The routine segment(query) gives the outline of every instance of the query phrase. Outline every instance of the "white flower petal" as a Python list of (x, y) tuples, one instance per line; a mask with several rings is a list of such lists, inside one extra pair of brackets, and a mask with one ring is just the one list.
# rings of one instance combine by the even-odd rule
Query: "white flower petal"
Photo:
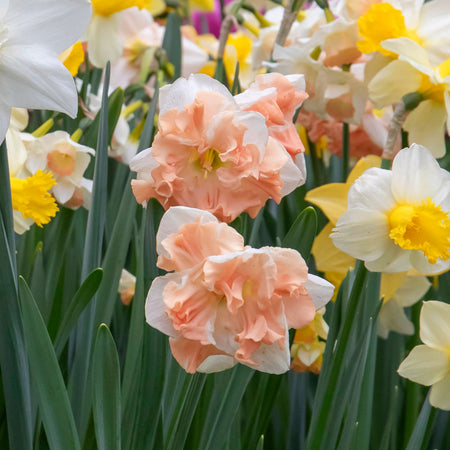
[(450, 261), (442, 261), (439, 258), (435, 264), (430, 264), (427, 258), (423, 252), (419, 250), (415, 250), (410, 252), (410, 261), (413, 268), (419, 272), (423, 274), (429, 275), (438, 274), (449, 269), (450, 267)]
[(217, 92), (233, 101), (232, 95), (224, 85), (218, 81), (204, 74), (192, 74), (188, 79), (182, 78), (177, 79), (174, 83), (161, 88), (159, 92), (159, 97), (160, 115), (162, 115), (169, 110), (175, 108), (182, 110), (185, 105), (192, 104), (198, 92), (205, 91)]
[(349, 190), (348, 199), (348, 208), (365, 208), (382, 212), (389, 210), (395, 205), (395, 201), (391, 191), (392, 171), (374, 167), (367, 170), (356, 180)]
[(378, 334), (382, 337), (387, 339), (390, 330), (405, 335), (412, 335), (414, 332), (414, 327), (411, 321), (407, 317), (403, 308), (395, 298), (393, 298), (382, 304), (378, 318)]
[(389, 39), (382, 41), (381, 46), (386, 49), (400, 56), (400, 60), (404, 58), (409, 62), (410, 61), (429, 68), (430, 65), (427, 52), (423, 47), (414, 41), (408, 38), (404, 37), (400, 37), (393, 39)]
[[(395, 60), (377, 73), (369, 84), (369, 97), (377, 109), (385, 106), (389, 106), (401, 100), (403, 96), (409, 93), (416, 92), (420, 87), (422, 76), (420, 72), (407, 62), (399, 60)], [(397, 76), (400, 72), (402, 76)]]
[(145, 314), (147, 323), (165, 334), (172, 337), (176, 337), (178, 333), (174, 328), (166, 312), (166, 306), (163, 299), (163, 292), (166, 285), (172, 281), (177, 282), (180, 278), (179, 274), (168, 274), (164, 276), (155, 278), (148, 293), (145, 305)]
[(425, 276), (406, 276), (402, 284), (395, 293), (395, 298), (398, 303), (403, 307), (407, 307), (411, 306), (422, 298), (430, 288), (431, 284)]
[(237, 364), (237, 360), (232, 357), (224, 355), (211, 355), (204, 360), (197, 368), (197, 372), (206, 373), (211, 373), (220, 372), (228, 369), (232, 367)]
[(437, 408), (449, 411), (450, 409), (450, 373), (441, 380), (436, 383), (432, 386), (429, 400), (431, 405)]
[(290, 366), (290, 353), (289, 348), (288, 333), (286, 333), (286, 340), (284, 349), (280, 349), (277, 343), (271, 345), (261, 344), (257, 351), (251, 354), (251, 359), (258, 365), (248, 365), (256, 370), (267, 373), (276, 374), (281, 374), (287, 372)]
[(72, 76), (59, 60), (45, 49), (37, 46), (8, 46), (2, 48), (0, 63), (0, 89), (3, 101), (11, 106), (38, 109), (47, 109), (61, 111), (72, 117), (76, 116), (78, 105), (76, 88)]
[(373, 211), (365, 209), (355, 208), (344, 213), (339, 219), (331, 235), (334, 245), (341, 250), (356, 258), (366, 261), (371, 261), (380, 258), (383, 254), (386, 246), (386, 242), (389, 241), (387, 219), (385, 215), (377, 211)]
[(250, 111), (248, 112), (237, 112), (234, 116), (233, 121), (237, 124), (241, 124), (246, 127), (246, 130), (243, 137), (243, 145), (253, 144), (259, 149), (260, 155), (259, 162), (261, 163), (264, 158), (266, 148), (269, 135), (268, 134), (268, 130), (265, 123), (265, 118), (259, 113)]
[(428, 301), (423, 304), (420, 316), (420, 336), (422, 341), (427, 345), (434, 348), (439, 349), (445, 352), (450, 348), (450, 305), (443, 302), (435, 301)]
[(163, 254), (168, 257), (170, 256), (165, 250), (162, 245), (162, 241), (168, 236), (178, 232), (179, 228), (184, 224), (195, 222), (198, 218), (201, 218), (202, 223), (218, 222), (217, 218), (209, 212), (203, 210), (181, 206), (176, 206), (168, 209), (163, 216), (160, 223), (156, 238), (157, 244), (157, 252), (159, 255)]
[(436, 158), (440, 158), (444, 156), (446, 151), (445, 144), (445, 127), (447, 116), (447, 112), (445, 106), (432, 100), (425, 100), (418, 105), (408, 116), (403, 126), (404, 130), (408, 132), (408, 140), (410, 144), (415, 143), (425, 146), (432, 154)]
[(4, 141), (10, 122), (11, 111), (11, 107), (4, 103), (0, 100), (0, 145)]
[(392, 192), (395, 198), (398, 203), (408, 203), (417, 204), (428, 197), (432, 198), (438, 191), (442, 183), (441, 168), (435, 159), (427, 149), (420, 145), (413, 144), (410, 148), (405, 148), (398, 153), (393, 162), (392, 171)]
[(298, 187), (303, 185), (306, 180), (306, 167), (304, 155), (303, 153), (300, 153), (295, 156), (295, 163), (285, 149), (283, 149), (287, 156), (286, 162), (281, 169), (280, 174), (280, 178), (282, 179), (283, 183), (281, 191), (281, 196), (283, 197), (289, 194)]
[(68, 48), (78, 40), (88, 25), (91, 14), (91, 7), (90, 2), (83, 0), (47, 0), (43, 1), (27, 0), (20, 1), (14, 0), (10, 5), (4, 25), (9, 28), (8, 40), (12, 43), (20, 45), (41, 45), (50, 51), (54, 52), (56, 56)]
[(425, 41), (427, 50), (429, 54), (430, 62), (432, 66), (436, 66), (447, 59), (450, 52), (450, 36), (448, 32), (449, 28), (448, 18), (450, 17), (450, 2), (447, 0), (435, 0), (423, 4), (421, 10), (419, 23), (416, 31), (419, 36)]
[(425, 345), (420, 345), (413, 348), (411, 352), (399, 367), (398, 372), (401, 376), (410, 379), (410, 380), (427, 386), (431, 385), (444, 378), (448, 371), (448, 357), (445, 352), (431, 348)]
[(384, 244), (383, 254), (378, 258), (372, 261), (366, 261), (365, 265), (370, 271), (392, 273), (402, 272), (411, 269), (412, 265), (410, 259), (410, 251), (403, 249), (395, 244), (394, 241), (390, 239), (384, 241), (383, 246)]
[(304, 284), (304, 286), (308, 292), (313, 301), (316, 310), (318, 310), (327, 304), (330, 300), (333, 294), (335, 287), (329, 282), (322, 278), (312, 274), (308, 274), (308, 280)]

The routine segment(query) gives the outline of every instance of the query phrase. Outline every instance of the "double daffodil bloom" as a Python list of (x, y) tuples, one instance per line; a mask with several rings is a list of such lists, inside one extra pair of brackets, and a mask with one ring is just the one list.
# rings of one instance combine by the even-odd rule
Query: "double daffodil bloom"
[(376, 75), (369, 84), (369, 96), (377, 109), (400, 101), (404, 95), (416, 93), (418, 100), (421, 100), (417, 107), (409, 114), (403, 126), (404, 130), (409, 133), (409, 143), (414, 142), (426, 146), (437, 159), (445, 155), (445, 127), (450, 130), (450, 58), (434, 68), (430, 63), (428, 54), (420, 45), (408, 38), (388, 39), (382, 43), (383, 48), (387, 49), (399, 56), (397, 60), (391, 62)]

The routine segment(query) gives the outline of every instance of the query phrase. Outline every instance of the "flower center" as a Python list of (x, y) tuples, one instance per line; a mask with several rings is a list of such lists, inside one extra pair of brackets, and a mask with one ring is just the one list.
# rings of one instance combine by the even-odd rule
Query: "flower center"
[(11, 177), (12, 206), (14, 210), (21, 212), (24, 218), (31, 217), (38, 226), (48, 223), (58, 210), (55, 200), (48, 191), (53, 187), (56, 183), (51, 174), (38, 170), (35, 174), (25, 179)]
[(381, 46), (381, 42), (387, 39), (392, 39), (402, 37), (408, 37), (421, 45), (422, 41), (415, 31), (407, 29), (402, 12), (388, 3), (377, 3), (372, 5), (368, 12), (358, 19), (359, 33), (362, 38), (357, 44), (358, 49), (363, 53), (370, 53), (376, 51), (380, 52), (385, 55), (397, 58), (397, 55), (385, 49)]
[(194, 166), (200, 170), (204, 172), (204, 177), (207, 178), (208, 174), (225, 165), (225, 164), (221, 159), (219, 153), (216, 149), (211, 148), (206, 151), (200, 154), (196, 154), (196, 158), (194, 158)]
[(68, 143), (61, 143), (56, 145), (54, 149), (47, 155), (47, 162), (48, 166), (53, 173), (59, 176), (67, 176), (72, 174), (75, 168), (75, 160), (76, 152), (74, 148)]
[(425, 255), (431, 264), (435, 264), (437, 259), (446, 260), (450, 259), (450, 219), (447, 213), (433, 203), (429, 197), (419, 205), (403, 204), (395, 206), (388, 214), (389, 236), (398, 245), (403, 249), (416, 250), (421, 250)]
[(139, 7), (141, 9), (145, 7), (146, 1), (144, 0), (92, 0), (92, 6), (95, 14), (100, 15), (106, 17), (110, 16), (116, 13), (129, 8), (135, 6)]

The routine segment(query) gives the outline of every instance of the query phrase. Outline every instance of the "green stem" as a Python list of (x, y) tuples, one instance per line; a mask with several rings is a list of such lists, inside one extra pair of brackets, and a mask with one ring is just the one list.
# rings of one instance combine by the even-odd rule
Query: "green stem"
[(350, 138), (349, 127), (348, 123), (343, 122), (342, 147), (342, 182), (346, 182), (349, 171), (350, 148)]

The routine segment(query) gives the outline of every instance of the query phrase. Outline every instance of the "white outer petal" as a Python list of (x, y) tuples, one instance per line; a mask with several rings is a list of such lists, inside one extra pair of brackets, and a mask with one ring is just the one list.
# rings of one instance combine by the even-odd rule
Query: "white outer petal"
[(450, 304), (438, 301), (428, 301), (423, 303), (420, 316), (420, 338), (425, 344), (431, 347), (442, 350), (445, 353), (450, 347)]
[(166, 306), (163, 299), (163, 292), (166, 285), (171, 281), (177, 282), (180, 278), (179, 274), (166, 274), (168, 275), (158, 277), (154, 279), (148, 293), (145, 305), (145, 314), (147, 323), (165, 334), (172, 337), (176, 337), (178, 333), (174, 328), (166, 312)]
[(414, 347), (405, 360), (401, 364), (399, 367), (398, 372), (401, 376), (409, 379), (412, 381), (428, 386), (444, 378), (448, 370), (448, 357), (445, 352), (431, 348), (425, 345), (421, 345)]
[(420, 145), (414, 144), (409, 148), (403, 149), (398, 153), (393, 162), (392, 169), (392, 192), (397, 203), (406, 203), (419, 204), (428, 197), (433, 198), (438, 191), (442, 183), (442, 176), (440, 166), (430, 152), (424, 147)]
[(161, 116), (170, 109), (176, 108), (179, 110), (183, 110), (185, 105), (192, 104), (198, 92), (205, 91), (217, 92), (222, 95), (228, 98), (234, 103), (232, 95), (224, 85), (218, 81), (204, 74), (192, 74), (188, 79), (182, 78), (177, 79), (174, 83), (161, 88), (159, 92), (159, 100), (160, 114)]
[[(369, 91), (369, 97), (376, 108), (380, 108), (391, 105), (401, 100), (404, 95), (409, 93), (416, 92), (419, 88), (421, 83), (422, 77), (421, 73), (415, 68), (407, 62), (399, 60), (395, 60), (379, 71), (370, 82), (368, 87)], [(401, 77), (397, 74), (402, 73)]]
[(425, 146), (432, 154), (436, 158), (440, 158), (444, 156), (446, 151), (445, 142), (445, 128), (447, 116), (447, 112), (445, 106), (434, 101), (430, 100), (425, 100), (418, 105), (408, 116), (404, 122), (403, 129), (408, 132), (408, 140), (410, 144), (415, 143)]
[(330, 300), (333, 294), (335, 287), (330, 283), (324, 279), (312, 274), (308, 274), (308, 280), (304, 284), (304, 286), (308, 292), (312, 299), (316, 310), (318, 310), (327, 304)]
[(429, 400), (431, 405), (437, 408), (449, 411), (450, 409), (450, 374), (447, 374), (444, 378), (436, 383), (432, 386)]
[(382, 212), (388, 211), (395, 205), (395, 201), (391, 191), (392, 171), (374, 167), (365, 171), (354, 183), (349, 190), (348, 199), (348, 208), (365, 208)]
[(63, 112), (74, 118), (78, 108), (78, 96), (73, 78), (65, 67), (56, 57), (43, 47), (37, 46), (18, 46), (6, 45), (2, 48), (0, 62), (0, 90), (3, 102), (11, 106), (35, 109), (49, 109)]
[(76, 42), (81, 36), (88, 24), (91, 16), (91, 7), (90, 2), (83, 0), (45, 0), (37, 1), (33, 0), (21, 1), (13, 0), (10, 4), (7, 15), (3, 23), (8, 29), (9, 33), (8, 40), (12, 43), (20, 45), (37, 45), (42, 46), (58, 55)]
[(261, 344), (257, 351), (253, 352), (251, 356), (252, 360), (258, 365), (249, 365), (249, 367), (262, 372), (274, 374), (281, 374), (287, 372), (290, 366), (290, 355), (288, 333), (286, 333), (286, 339), (284, 349), (280, 349), (277, 343), (271, 345)]
[(211, 373), (220, 372), (228, 369), (232, 367), (237, 364), (237, 360), (231, 356), (221, 355), (211, 355), (204, 360), (197, 368), (197, 372), (206, 373)]
[(403, 60), (404, 57), (406, 61), (425, 67), (430, 68), (430, 64), (428, 58), (428, 54), (426, 50), (420, 45), (416, 42), (408, 38), (404, 37), (400, 37), (393, 39), (389, 39), (382, 41), (381, 46), (386, 49), (400, 56)]

